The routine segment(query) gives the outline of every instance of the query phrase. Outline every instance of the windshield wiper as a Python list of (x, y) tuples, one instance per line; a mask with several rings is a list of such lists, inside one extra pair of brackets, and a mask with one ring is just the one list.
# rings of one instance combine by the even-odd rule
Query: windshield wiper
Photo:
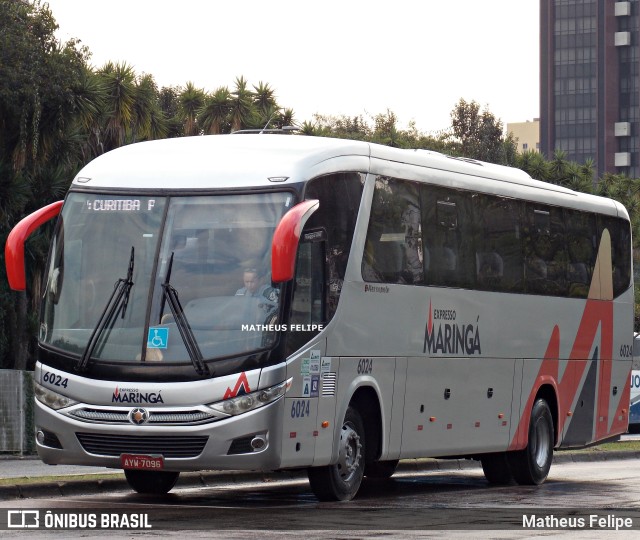
[(208, 367), (204, 362), (203, 356), (186, 316), (183, 308), (179, 300), (177, 291), (170, 283), (170, 279), (174, 257), (174, 253), (172, 252), (164, 282), (161, 286), (163, 291), (163, 295), (160, 308), (159, 322), (161, 322), (166, 301), (168, 302), (170, 309), (192, 363), (198, 375), (205, 376), (210, 374)]
[(86, 370), (90, 359), (99, 341), (101, 335), (107, 327), (112, 328), (120, 311), (123, 319), (127, 309), (131, 289), (134, 284), (132, 280), (134, 268), (134, 247), (132, 246), (127, 274), (126, 278), (119, 278), (110, 297), (101, 314), (97, 324), (91, 334), (86, 347), (81, 357), (76, 366), (76, 371), (82, 372)]

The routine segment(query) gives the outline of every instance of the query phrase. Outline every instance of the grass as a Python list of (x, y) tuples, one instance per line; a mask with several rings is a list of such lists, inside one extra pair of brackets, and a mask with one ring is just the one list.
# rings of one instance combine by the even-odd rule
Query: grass
[(622, 451), (626, 451), (631, 452), (635, 451), (640, 452), (640, 441), (621, 441), (613, 442), (597, 445), (582, 449), (568, 450), (567, 452), (583, 453), (590, 452)]
[(92, 481), (121, 478), (125, 478), (123, 472), (117, 472), (119, 473), (107, 474), (66, 475), (56, 476), (27, 477), (0, 478), (0, 486), (27, 485), (45, 483), (53, 483), (73, 481)]

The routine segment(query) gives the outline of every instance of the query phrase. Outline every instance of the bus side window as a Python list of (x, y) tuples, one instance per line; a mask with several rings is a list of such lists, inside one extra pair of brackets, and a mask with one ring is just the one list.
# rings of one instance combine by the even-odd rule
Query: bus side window
[(626, 291), (630, 284), (631, 272), (631, 264), (630, 260), (631, 256), (631, 232), (628, 222), (615, 217), (605, 216), (600, 216), (598, 220), (598, 239), (601, 240), (604, 229), (608, 230), (611, 241), (611, 254), (612, 270), (613, 292), (614, 298)]
[(567, 257), (565, 246), (564, 222), (561, 208), (531, 203), (526, 203), (523, 223), (523, 246), (525, 281), (525, 289), (526, 293), (560, 296), (567, 295), (566, 268)]
[(289, 330), (287, 336), (287, 354), (291, 354), (300, 348), (318, 333), (325, 322), (325, 241), (318, 242), (304, 242), (299, 245), (296, 264), (296, 272), (294, 280), (294, 289), (288, 326)]
[(594, 270), (597, 250), (595, 215), (573, 210), (565, 210), (565, 221), (567, 228), (567, 249), (568, 255), (567, 278), (570, 297), (587, 298)]
[(422, 284), (424, 277), (424, 258), (422, 234), (422, 220), (419, 197), (418, 185), (413, 182), (399, 180), (380, 176), (376, 181), (376, 189), (374, 194), (365, 250), (362, 265), (362, 274), (365, 281), (387, 283)]
[(477, 238), (475, 248), (477, 287), (484, 290), (519, 292), (523, 290), (523, 270), (520, 225), (520, 204), (516, 200), (485, 195), (480, 195), (475, 209), (481, 233)]

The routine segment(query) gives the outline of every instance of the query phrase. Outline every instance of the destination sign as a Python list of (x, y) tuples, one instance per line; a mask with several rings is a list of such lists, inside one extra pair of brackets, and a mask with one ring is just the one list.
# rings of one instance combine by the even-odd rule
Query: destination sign
[(144, 201), (137, 199), (104, 199), (90, 199), (86, 201), (86, 209), (90, 211), (101, 212), (129, 212), (152, 211), (155, 206), (155, 199), (151, 199)]

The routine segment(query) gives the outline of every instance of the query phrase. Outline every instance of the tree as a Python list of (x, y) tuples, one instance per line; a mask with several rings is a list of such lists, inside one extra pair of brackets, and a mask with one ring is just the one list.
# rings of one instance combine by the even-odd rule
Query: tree
[(197, 120), (198, 113), (203, 106), (205, 101), (205, 94), (203, 90), (195, 87), (194, 83), (188, 82), (184, 90), (178, 95), (179, 111), (179, 115), (183, 124), (183, 131), (184, 135), (189, 136), (198, 135), (200, 131)]
[(182, 123), (179, 117), (179, 111), (180, 107), (179, 100), (180, 88), (176, 87), (163, 87), (158, 94), (158, 105), (166, 122), (168, 138), (178, 137), (182, 135)]
[[(57, 25), (47, 5), (39, 2), (0, 0), (0, 52), (0, 242), (4, 245), (9, 230), (22, 216), (60, 197), (60, 193), (66, 189), (78, 166), (75, 156), (81, 152), (82, 144), (78, 136), (83, 112), (83, 100), (77, 98), (79, 89), (83, 88), (89, 52), (73, 39), (64, 44), (57, 41), (54, 35)], [(29, 293), (16, 293), (8, 291), (4, 270), (4, 252), (0, 256), (0, 335), (0, 366), (24, 369), (29, 363), (29, 348), (34, 343), (30, 339), (29, 308)], [(38, 262), (44, 261), (46, 242), (40, 243), (35, 239), (27, 244), (27, 256)], [(30, 282), (38, 281), (37, 267), (31, 267)]]
[(134, 110), (136, 97), (135, 74), (133, 67), (125, 63), (116, 63), (108, 62), (98, 71), (98, 75), (101, 79), (105, 92), (105, 99), (104, 146), (107, 151), (123, 145), (132, 127), (135, 116)]
[(219, 134), (228, 131), (227, 126), (231, 110), (231, 95), (227, 87), (219, 87), (213, 94), (206, 97), (204, 106), (201, 110), (198, 116), (198, 122), (205, 134)]
[(253, 94), (247, 87), (247, 82), (243, 76), (236, 77), (234, 90), (231, 94), (230, 109), (230, 113), (231, 131), (237, 131), (246, 128), (257, 127), (255, 123), (257, 119), (257, 115), (253, 101)]
[(467, 103), (462, 97), (451, 112), (452, 130), (451, 141), (460, 155), (471, 158), (494, 163), (507, 163), (509, 156), (513, 161), (515, 154), (514, 146), (516, 142), (511, 138), (505, 139), (503, 135), (503, 124), (487, 109), (481, 110), (479, 104), (474, 101)]
[(253, 103), (255, 108), (256, 120), (262, 127), (268, 127), (270, 123), (278, 113), (279, 109), (275, 96), (275, 92), (268, 83), (264, 84), (261, 80), (257, 86), (253, 85)]

